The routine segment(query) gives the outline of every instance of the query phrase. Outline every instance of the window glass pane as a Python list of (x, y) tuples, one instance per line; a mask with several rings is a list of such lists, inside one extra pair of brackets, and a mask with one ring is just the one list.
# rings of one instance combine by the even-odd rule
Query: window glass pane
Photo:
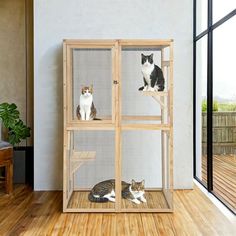
[(230, 208), (235, 211), (236, 201), (236, 167), (235, 169), (236, 163), (236, 79), (235, 72), (236, 36), (235, 32), (236, 24), (236, 17), (235, 16), (217, 28), (213, 32), (213, 96), (214, 100), (213, 121), (213, 187), (214, 193), (221, 197)]
[(207, 182), (207, 156), (206, 158), (207, 150), (207, 116), (206, 109), (207, 87), (207, 36), (204, 37), (197, 41), (196, 48), (196, 175), (205, 185)]
[(208, 5), (207, 0), (197, 0), (196, 3), (196, 33), (197, 35), (201, 33), (202, 32), (207, 29), (207, 15)]
[(213, 0), (213, 23), (217, 22), (219, 20), (232, 11), (236, 8), (236, 0), (229, 0), (225, 1), (221, 0)]

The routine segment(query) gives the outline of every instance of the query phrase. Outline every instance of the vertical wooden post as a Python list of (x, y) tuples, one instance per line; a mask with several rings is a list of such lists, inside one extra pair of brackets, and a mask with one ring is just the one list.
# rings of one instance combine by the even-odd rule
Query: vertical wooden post
[(170, 125), (169, 144), (169, 169), (168, 167), (169, 172), (170, 184), (169, 182), (170, 190), (170, 195), (171, 193), (170, 199), (170, 203), (171, 203), (170, 207), (173, 211), (173, 40), (170, 45), (170, 80), (169, 103), (169, 107)]
[(115, 52), (116, 50), (115, 57), (115, 62), (116, 66), (115, 75), (115, 80), (117, 81), (116, 86), (115, 108), (116, 113), (115, 118), (116, 116), (115, 125), (115, 179), (116, 193), (115, 191), (116, 197), (116, 203), (115, 208), (116, 212), (120, 212), (121, 210), (121, 114), (120, 116), (121, 110), (121, 80), (120, 76), (121, 58), (121, 47), (119, 44), (118, 39), (115, 44)]
[[(166, 159), (165, 151), (166, 145), (165, 138), (165, 134), (163, 130), (161, 132), (161, 147), (162, 165), (162, 189), (165, 189), (166, 187), (166, 167), (165, 163)], [(165, 110), (169, 108), (166, 108), (166, 97), (161, 97), (161, 102), (164, 103), (164, 106), (161, 107), (161, 124), (164, 124), (165, 120)], [(162, 47), (161, 52), (161, 67), (164, 77), (164, 62), (163, 64), (164, 58), (164, 50)], [(165, 83), (168, 79), (167, 76), (166, 78), (165, 76)], [(165, 88), (166, 91), (170, 90), (168, 89), (170, 88)]]
[(72, 75), (73, 75), (72, 71), (73, 67), (73, 63), (72, 56), (73, 56), (72, 51), (73, 50), (71, 46), (68, 45), (66, 48), (66, 74), (67, 78), (66, 80), (67, 86), (66, 84), (67, 89), (66, 93), (67, 101), (66, 105), (67, 109), (67, 124), (68, 122), (70, 123), (73, 119), (73, 99), (72, 100), (73, 93), (72, 89), (73, 81)]
[(66, 57), (67, 55), (66, 44), (67, 43), (63, 42), (63, 95), (64, 93), (63, 100), (63, 130), (64, 128), (63, 134), (64, 132), (63, 139), (63, 212), (65, 212), (67, 207), (67, 161), (66, 163), (67, 156), (67, 152), (66, 148), (67, 144), (67, 134), (66, 130), (67, 116), (67, 76), (67, 62)]
[(111, 50), (112, 56), (112, 82), (111, 80), (112, 86), (112, 124), (115, 124), (117, 118), (116, 117), (117, 113), (116, 115), (116, 105), (117, 93), (116, 89), (117, 89), (116, 83), (117, 79), (116, 77), (117, 73), (116, 71), (117, 71), (116, 65), (117, 49), (115, 45), (114, 48), (113, 46)]

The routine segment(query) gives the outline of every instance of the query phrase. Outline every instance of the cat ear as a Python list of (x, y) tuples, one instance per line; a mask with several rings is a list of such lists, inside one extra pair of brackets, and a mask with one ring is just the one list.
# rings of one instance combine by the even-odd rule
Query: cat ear
[(142, 180), (141, 183), (144, 187), (145, 184), (145, 180)]
[(132, 178), (131, 184), (134, 185), (135, 184), (135, 180), (133, 179)]
[(153, 53), (149, 56), (153, 59), (153, 55), (155, 55)]
[(145, 54), (141, 53), (141, 56), (144, 57), (144, 55)]
[(93, 94), (93, 84), (90, 85), (91, 91)]

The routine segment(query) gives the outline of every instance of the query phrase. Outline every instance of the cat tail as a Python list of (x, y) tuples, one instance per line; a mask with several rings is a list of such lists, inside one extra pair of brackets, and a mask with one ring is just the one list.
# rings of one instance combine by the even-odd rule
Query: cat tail
[(93, 120), (103, 120), (98, 118), (97, 118), (93, 118)]
[(97, 202), (97, 203), (101, 202), (99, 203), (104, 202), (108, 202), (108, 199), (103, 197), (99, 197), (99, 198), (94, 197), (92, 193), (90, 192), (88, 196), (88, 200), (92, 202)]

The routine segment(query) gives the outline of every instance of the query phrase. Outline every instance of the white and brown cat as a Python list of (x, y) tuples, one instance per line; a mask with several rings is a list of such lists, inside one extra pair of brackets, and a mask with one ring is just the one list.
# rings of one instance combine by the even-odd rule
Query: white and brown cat
[(76, 114), (79, 120), (101, 120), (96, 118), (96, 114), (97, 112), (93, 102), (93, 87), (92, 85), (90, 86), (86, 86), (82, 88), (80, 97), (80, 101), (76, 111)]
[[(109, 202), (107, 201), (115, 202), (115, 181), (116, 180), (112, 179), (110, 180), (106, 180), (95, 185), (90, 192), (88, 196), (89, 201), (94, 202)], [(144, 187), (144, 180), (140, 182), (137, 182), (133, 180), (132, 179), (131, 184), (122, 181), (122, 197), (131, 201), (137, 204), (140, 204), (141, 202), (145, 203), (147, 202), (144, 196), (145, 192)]]

